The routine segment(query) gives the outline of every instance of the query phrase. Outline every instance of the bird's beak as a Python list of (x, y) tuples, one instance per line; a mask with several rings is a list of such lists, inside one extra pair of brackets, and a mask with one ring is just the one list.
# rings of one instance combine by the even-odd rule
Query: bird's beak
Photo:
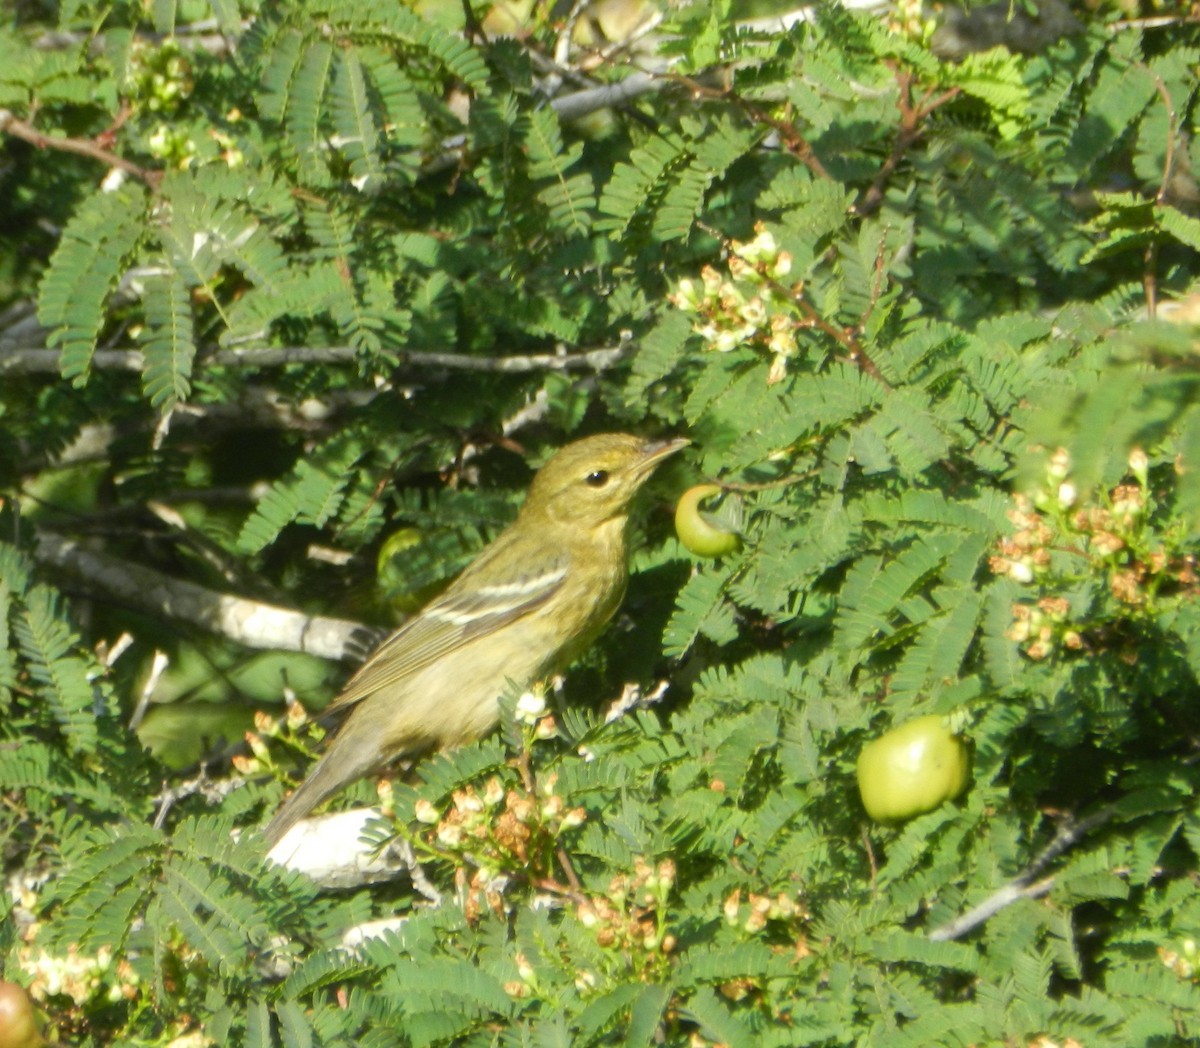
[(640, 465), (641, 469), (647, 472), (655, 468), (662, 461), (690, 444), (690, 440), (683, 438), (675, 438), (668, 440), (646, 442), (642, 450), (643, 458)]

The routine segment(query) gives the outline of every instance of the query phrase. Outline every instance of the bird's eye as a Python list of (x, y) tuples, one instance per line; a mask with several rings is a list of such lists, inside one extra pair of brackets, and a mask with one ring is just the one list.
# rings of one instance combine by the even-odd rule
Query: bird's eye
[(601, 469), (590, 473), (586, 476), (585, 481), (590, 487), (599, 488), (605, 486), (609, 479), (609, 472)]

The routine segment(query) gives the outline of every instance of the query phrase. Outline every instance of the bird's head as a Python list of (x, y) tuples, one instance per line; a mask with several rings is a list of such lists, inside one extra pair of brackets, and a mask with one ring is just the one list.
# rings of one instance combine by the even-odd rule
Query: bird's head
[(685, 447), (690, 442), (683, 438), (655, 441), (627, 434), (616, 433), (591, 436), (566, 445), (548, 460), (533, 480), (522, 515), (543, 515), (558, 522), (578, 523), (582, 526), (596, 526), (627, 514), (632, 499), (657, 466), (666, 458)]

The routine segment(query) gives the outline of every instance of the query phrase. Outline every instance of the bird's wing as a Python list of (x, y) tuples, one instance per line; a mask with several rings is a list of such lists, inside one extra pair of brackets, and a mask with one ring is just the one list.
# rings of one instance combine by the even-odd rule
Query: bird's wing
[(503, 580), (482, 584), (470, 580), (479, 573), (472, 569), (444, 594), (403, 625), (377, 649), (349, 681), (343, 691), (323, 712), (337, 711), (389, 686), (445, 657), (473, 639), (501, 628), (544, 605), (563, 586), (570, 559), (564, 554), (554, 558), (542, 558), (537, 566)]

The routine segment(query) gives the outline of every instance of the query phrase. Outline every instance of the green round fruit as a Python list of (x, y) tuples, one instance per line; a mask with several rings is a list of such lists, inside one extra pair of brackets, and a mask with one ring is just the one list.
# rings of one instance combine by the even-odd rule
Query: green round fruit
[(947, 729), (943, 716), (929, 715), (917, 718), (891, 730), (863, 747), (857, 765), (857, 779), (864, 807), (871, 818), (883, 822), (901, 821), (932, 810), (961, 794), (967, 785), (970, 769), (968, 748), (964, 740)]
[(719, 493), (722, 489), (717, 484), (702, 484), (691, 488), (680, 497), (675, 511), (675, 527), (678, 538), (689, 551), (698, 556), (713, 558), (733, 552), (741, 543), (736, 532), (722, 528), (707, 514), (700, 510), (701, 501)]

